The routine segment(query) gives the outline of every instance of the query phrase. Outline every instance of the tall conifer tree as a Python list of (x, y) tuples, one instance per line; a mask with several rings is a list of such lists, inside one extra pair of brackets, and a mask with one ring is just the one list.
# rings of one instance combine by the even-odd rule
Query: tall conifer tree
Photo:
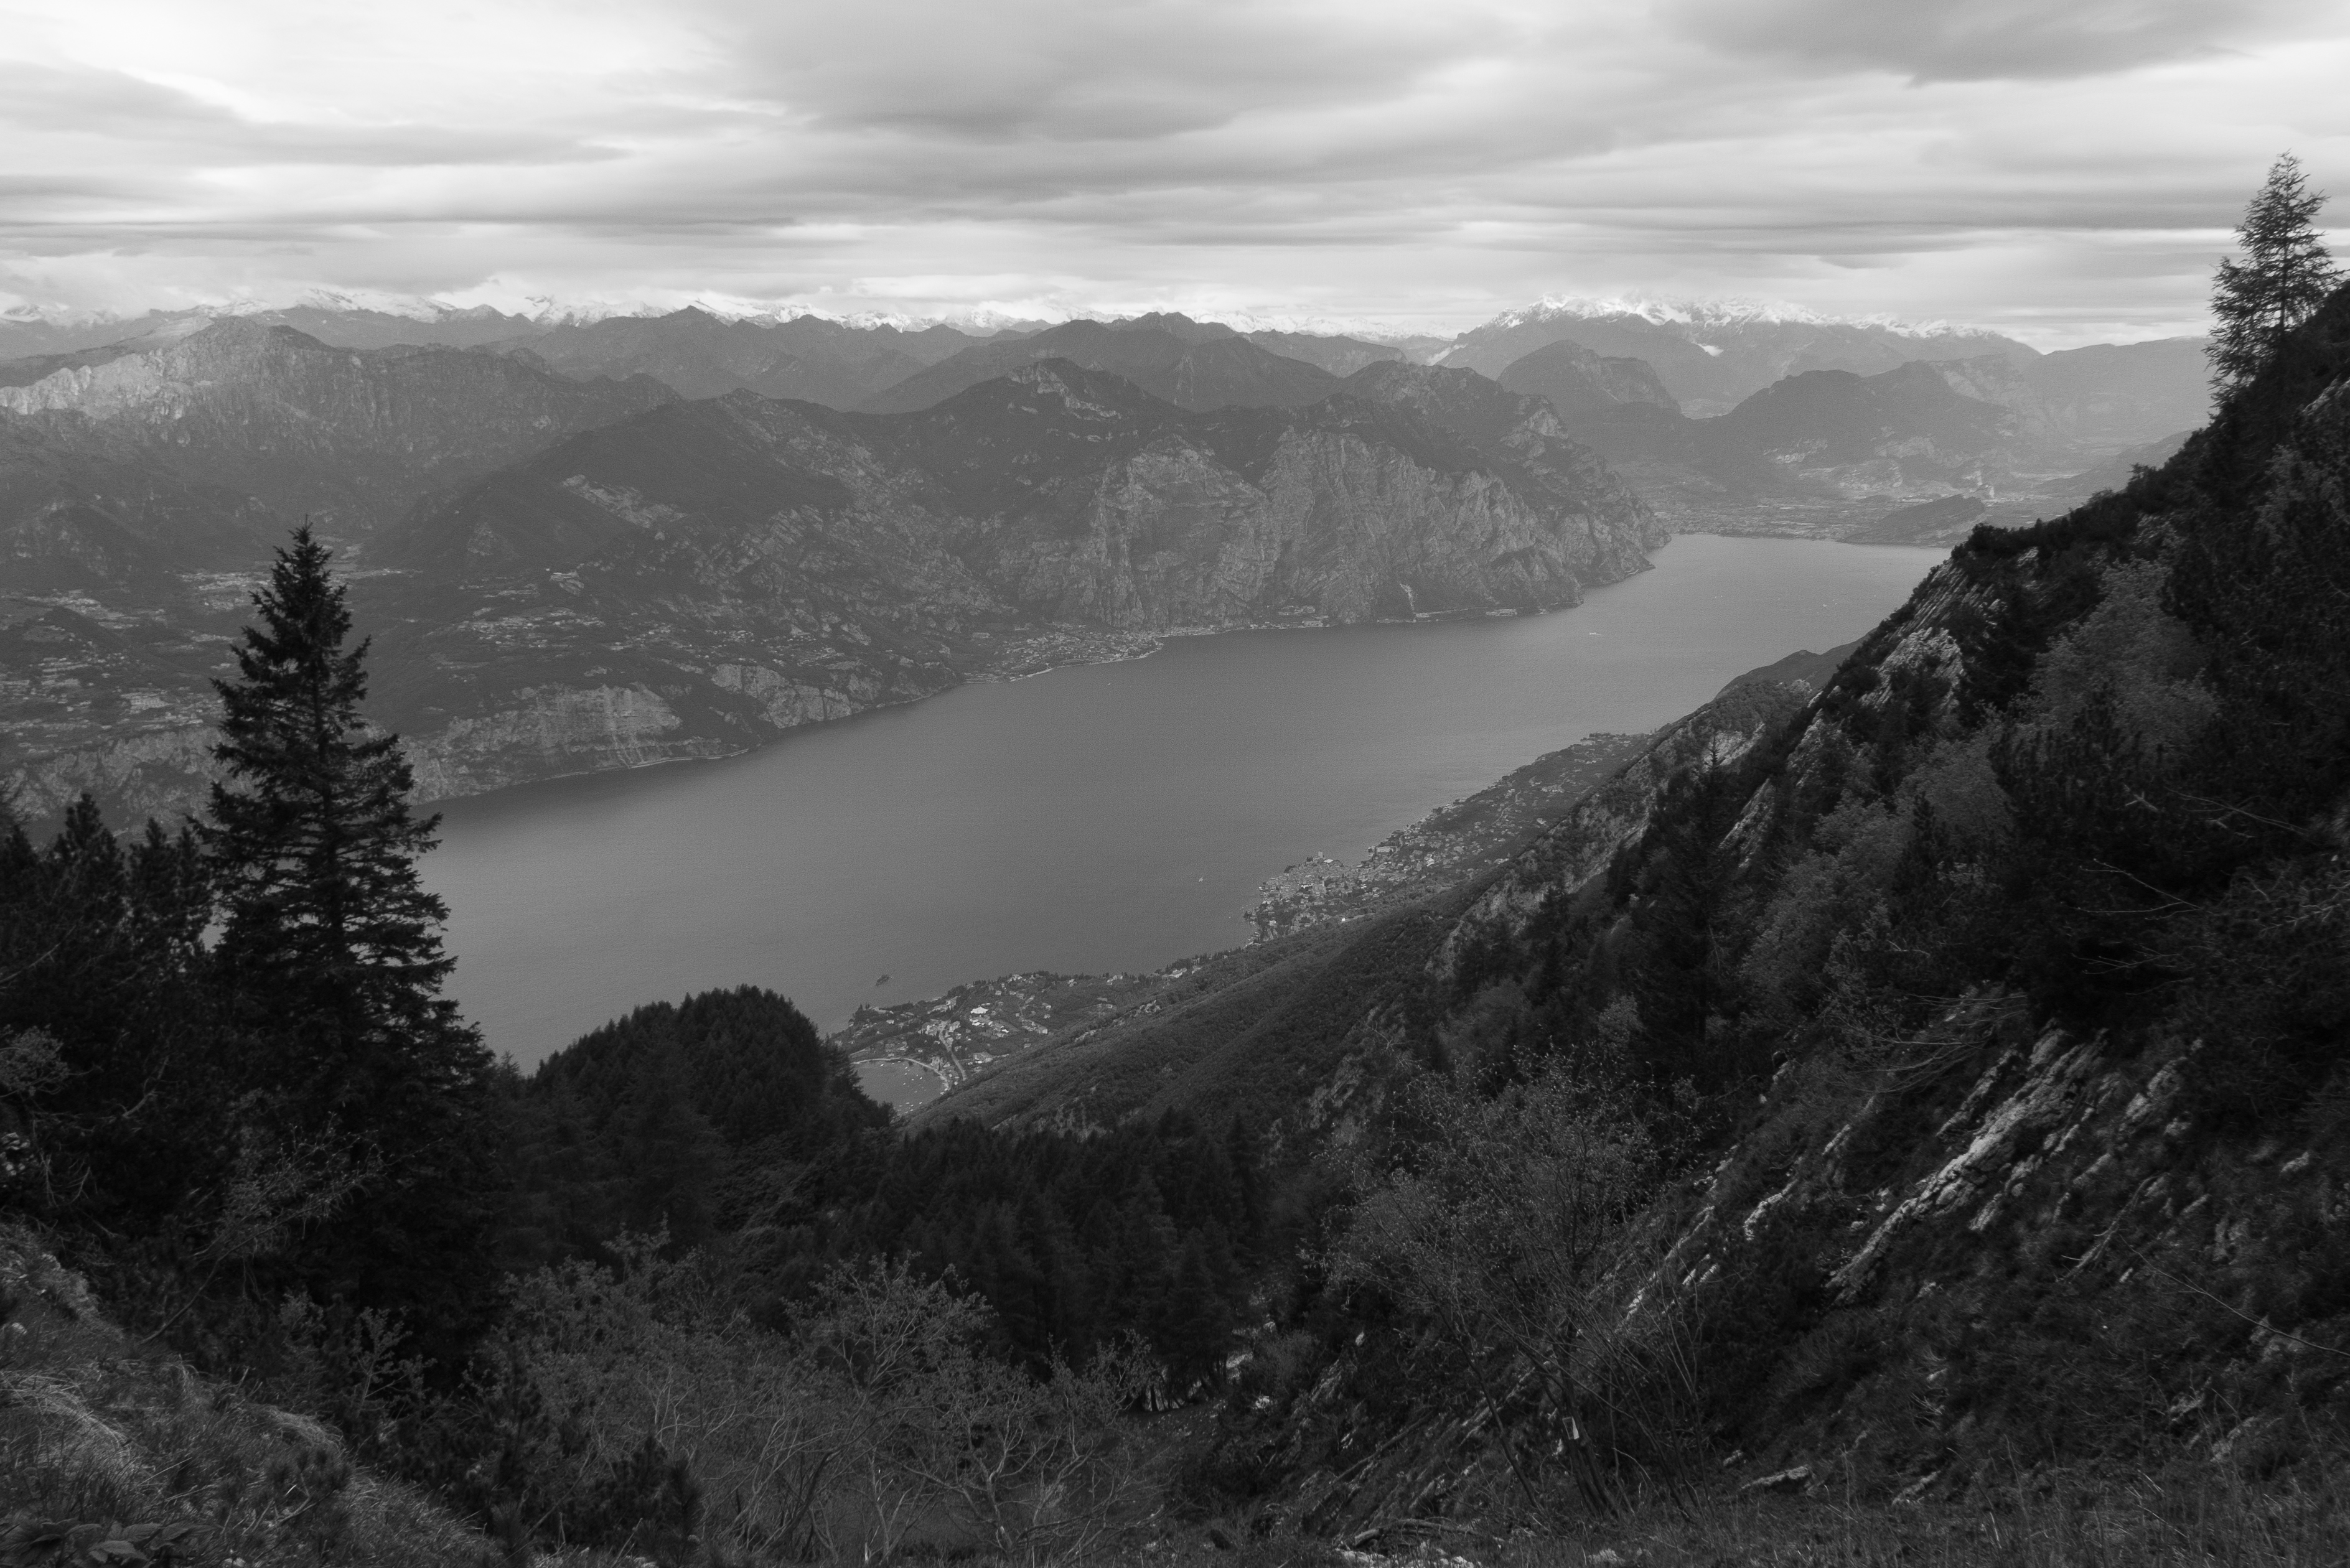
[(225, 710), (214, 753), (229, 776), (213, 788), (207, 844), (222, 877), (226, 918), (218, 951), (240, 990), (265, 999), (275, 1023), (317, 1054), (302, 1076), (331, 1106), (368, 1103), (421, 1068), (430, 1076), (469, 1061), (472, 1033), (439, 991), (454, 962), (441, 949), (445, 904), (421, 886), (414, 861), (433, 845), (438, 818), (415, 819), (407, 803), (413, 778), (392, 734), (372, 731), (361, 715), (368, 642), (345, 649), (351, 625), (344, 587), (328, 576), (329, 551), (304, 525), (278, 555), (267, 587), (254, 597), (261, 625), (245, 628), (235, 680), (214, 682)]
[(368, 642), (346, 649), (351, 627), (345, 589), (328, 571), (330, 552), (304, 525), (278, 556), (237, 651), (238, 678), (215, 683), (224, 709), (215, 755), (228, 776), (213, 787), (203, 840), (218, 876), (224, 918), (216, 959), (259, 1059), (248, 1062), (245, 1081), (270, 1085), (281, 1136), (329, 1141), (380, 1172), (306, 1270), (329, 1293), (355, 1293), (376, 1303), (429, 1307), (445, 1323), (466, 1311), (447, 1293), (479, 1277), (489, 1171), (481, 1137), (491, 1063), (474, 1031), (439, 992), (453, 963), (441, 947), (445, 905), (420, 884), (415, 860), (433, 845), (438, 817), (413, 817), (407, 800), (413, 778), (393, 735), (373, 730), (361, 715)]
[(2216, 387), (2223, 392), (2250, 383), (2271, 360), (2286, 337), (2318, 308), (2342, 277), (2314, 221), (2327, 199), (2324, 192), (2309, 191), (2299, 161), (2289, 152), (2276, 160), (2262, 190), (2253, 197), (2237, 231), (2243, 253), (2242, 261), (2222, 259), (2216, 275), (2212, 307), (2216, 324), (2207, 349)]

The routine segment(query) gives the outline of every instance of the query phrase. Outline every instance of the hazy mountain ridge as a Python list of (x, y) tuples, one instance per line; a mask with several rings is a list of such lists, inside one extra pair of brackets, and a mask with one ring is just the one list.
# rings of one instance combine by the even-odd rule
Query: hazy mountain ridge
[(1020, 363), (1001, 341), (1049, 330), (1064, 334), (1043, 349), (1123, 375), (1186, 407), (1212, 407), (1217, 400), (1281, 403), (1313, 386), (1282, 388), (1261, 362), (1198, 368), (1183, 387), (1166, 369), (1178, 353), (1105, 343), (1107, 333), (1164, 331), (1192, 347), (1230, 336), (1342, 378), (1380, 359), (1432, 360), (1502, 378), (1513, 363), (1554, 343), (1572, 343), (1611, 359), (1639, 359), (1693, 415), (1718, 414), (1784, 376), (1816, 368), (1875, 374), (1917, 359), (1949, 364), (1958, 390), (2017, 410), (2033, 439), (2093, 456), (2199, 422), (2208, 409), (2199, 338), (2097, 347), (2043, 354), (1981, 328), (1831, 317), (1798, 308), (1733, 302), (1547, 301), (1513, 310), (1451, 337), (1282, 325), (1242, 311), (1217, 322), (1169, 314), (1058, 323), (964, 320), (927, 322), (805, 313), (588, 308), (548, 304), (530, 315), (411, 301), (320, 298), (278, 308), (155, 312), (138, 318), (0, 317), (0, 358), (68, 356), (139, 337), (184, 335), (222, 318), (293, 327), (336, 347), (376, 348), (402, 344), (496, 348), (575, 375), (655, 374), (689, 398), (743, 389), (851, 408), (880, 397), (962, 349), (994, 343), (998, 352), (960, 373), (914, 383), (889, 408), (914, 408)]
[(574, 431), (609, 422), (676, 396), (652, 379), (580, 381), (486, 355), (449, 348), (336, 349), (293, 329), (230, 317), (182, 337), (130, 340), (84, 355), (21, 384), (0, 386), (0, 414), (30, 426), (40, 441), (102, 461), (124, 452), (176, 473), (186, 486), (236, 492), (286, 520), (312, 514), (329, 531), (360, 535), (403, 514), (425, 492), (469, 479)]
[(1985, 491), (2012, 482), (2020, 420), (2005, 408), (1960, 394), (1934, 368), (1915, 361), (1866, 377), (1846, 370), (1813, 370), (1788, 377), (1743, 400), (1727, 414), (1696, 420), (1645, 401), (1593, 406), (1568, 424), (1570, 431), (1622, 471), (1682, 527), (1705, 522), (1730, 532), (1748, 531), (1758, 518), (1770, 532), (1780, 527), (1756, 502), (1778, 499), (1819, 504), (1832, 529), (1856, 524), (1888, 501)]
[[(1890, 509), (1972, 496), (1983, 518), (2015, 526), (2046, 511), (2037, 496), (2085, 496), (2093, 487), (2073, 478), (2083, 468), (2206, 418), (2210, 396), (2199, 338), (2094, 348), (2027, 358), (2003, 351), (1960, 359), (1911, 358), (1876, 371), (1803, 369), (1775, 379), (1719, 412), (1682, 410), (1643, 360), (1605, 358), (1567, 336), (1513, 361), (1495, 374), (1507, 385), (1551, 397), (1573, 436), (1591, 443), (1625, 470), (1678, 528), (1894, 540), (1876, 524)], [(1581, 330), (1593, 315), (1557, 311), (1523, 316), (1519, 330)], [(1727, 324), (1757, 333), (1812, 332), (1816, 321), (1734, 317)], [(1947, 349), (1948, 336), (1919, 332), (1877, 339), (1877, 348)], [(1665, 327), (1690, 330), (1723, 324), (1701, 313), (1659, 318)], [(1623, 323), (1599, 317), (1598, 339)], [(1927, 383), (1929, 372), (1947, 384), (1947, 397)], [(1956, 534), (1920, 542), (1951, 543)]]
[(2052, 353), (2023, 362), (2005, 354), (1931, 361), (1960, 393), (2007, 408), (2020, 418), (2019, 435), (2044, 452), (2079, 453), (2139, 444), (2168, 431), (2199, 428), (2211, 414), (2211, 394), (2203, 338), (2178, 337), (2126, 345), (2101, 345)]
[(1248, 340), (1273, 354), (1313, 364), (1336, 376), (1346, 377), (1372, 364), (1389, 360), (1410, 361), (1413, 357), (1408, 345), (1371, 341), (1343, 335), (1258, 329), (1243, 331)]
[(569, 375), (650, 374), (690, 399), (743, 389), (846, 408), (990, 337), (940, 325), (908, 330), (886, 324), (854, 327), (810, 315), (785, 320), (728, 319), (694, 306), (659, 317), (614, 316), (592, 322), (551, 325), (501, 341), (500, 351), (534, 356), (554, 370)]
[(1648, 403), (1680, 413), (1679, 405), (1646, 361), (1635, 358), (1602, 357), (1571, 339), (1560, 339), (1508, 364), (1493, 379), (1511, 389), (1548, 399), (1563, 416), (1572, 418), (1592, 414), (1626, 402)]
[(1879, 373), (1913, 360), (1997, 354), (2028, 361), (2038, 354), (2023, 343), (1981, 329), (1838, 320), (1801, 311), (1728, 306), (1641, 306), (1616, 302), (1557, 302), (1514, 310), (1462, 335), (1437, 361), (1496, 376), (1533, 351), (1561, 340), (1574, 341), (1599, 355), (1644, 359), (1686, 411), (1699, 416), (1726, 412), (1745, 398), (1788, 376), (1816, 369), (1840, 369), (1866, 375)]
[(1190, 410), (1202, 410), (1225, 405), (1300, 407), (1335, 391), (1338, 378), (1319, 365), (1272, 352), (1222, 324), (1197, 322), (1180, 315), (1155, 314), (1118, 321), (1073, 320), (1024, 338), (973, 346), (866, 400), (859, 407), (868, 412), (903, 412), (929, 407), (961, 390), (1042, 358), (1057, 358), (1126, 379), (1155, 397)]

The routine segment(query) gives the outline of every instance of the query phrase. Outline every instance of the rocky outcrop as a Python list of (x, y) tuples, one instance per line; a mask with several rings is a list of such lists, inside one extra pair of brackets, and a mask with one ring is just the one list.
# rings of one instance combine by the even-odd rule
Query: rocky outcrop
[(1644, 567), (1644, 551), (1667, 542), (1670, 527), (1594, 449), (1575, 437), (1546, 400), (1511, 390), (1473, 373), (1437, 367), (1382, 364), (1368, 368), (1347, 380), (1350, 393), (1416, 414), (1465, 441), (1481, 459), (1528, 493), (1553, 498), (1565, 531), (1577, 539), (1592, 565), (1583, 569), (1595, 580), (1617, 580)]

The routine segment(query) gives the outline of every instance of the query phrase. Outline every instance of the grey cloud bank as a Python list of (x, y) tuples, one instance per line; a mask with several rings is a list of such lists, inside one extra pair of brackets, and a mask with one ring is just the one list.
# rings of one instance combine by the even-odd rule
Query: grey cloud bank
[(750, 5), (420, 5), (381, 16), (278, 3), (35, 0), (0, 37), (0, 306), (122, 310), (289, 298), (307, 287), (376, 289), (514, 307), (534, 299), (1053, 316), (1164, 307), (1461, 327), (1546, 293), (1783, 297), (1826, 312), (1969, 318), (2050, 346), (2199, 330), (2210, 267), (2266, 162), (2286, 146), (2350, 198), (2350, 22), (2334, 5), (1688, 0), (1651, 9), (1607, 5), (1254, 3)]

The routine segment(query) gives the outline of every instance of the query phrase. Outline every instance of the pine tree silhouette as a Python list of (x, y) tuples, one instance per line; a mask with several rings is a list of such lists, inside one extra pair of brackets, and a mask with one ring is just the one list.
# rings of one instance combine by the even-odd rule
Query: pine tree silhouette
[(487, 1229), (497, 1160), (484, 1141), (492, 1064), (477, 1035), (440, 991), (454, 962), (441, 947), (445, 905), (420, 884), (415, 859), (433, 845), (438, 817), (414, 818), (406, 801), (413, 778), (393, 735), (375, 731), (361, 715), (368, 643), (344, 648), (352, 626), (344, 587), (328, 575), (329, 552), (304, 525), (278, 556), (237, 651), (238, 679), (215, 683), (224, 710), (215, 756), (228, 775), (213, 788), (203, 839), (221, 888), (223, 923), (215, 961), (247, 1042), (242, 1080), (266, 1086), (265, 1119), (277, 1137), (338, 1147), (377, 1172), (356, 1201), (309, 1243), (295, 1270), (316, 1292), (416, 1312), (430, 1329), (458, 1336), (488, 1305)]
[(238, 680), (214, 682), (225, 710), (214, 753), (229, 776), (213, 787), (205, 845), (222, 879), (225, 920), (217, 952), (237, 989), (265, 1001), (269, 1031), (296, 1046), (287, 1084), (322, 1111), (356, 1111), (455, 1072), (485, 1069), (476, 1040), (439, 990), (454, 964), (440, 944), (446, 906), (421, 886), (414, 861), (433, 845), (438, 817), (415, 820), (406, 801), (413, 778), (393, 735), (373, 731), (361, 715), (368, 643), (345, 650), (351, 624), (344, 588), (328, 576), (329, 553), (304, 524), (278, 555), (267, 587), (254, 597), (261, 625), (246, 628), (237, 653)]
[(2249, 384), (2270, 361), (2287, 337), (2316, 310), (2342, 277), (2314, 221), (2327, 199), (2324, 192), (2309, 191), (2299, 161), (2288, 152), (2276, 160), (2262, 190), (2253, 197), (2237, 231), (2244, 254), (2242, 261), (2222, 259), (2216, 275), (2212, 310), (2217, 322), (2207, 350), (2216, 387), (2222, 392)]

